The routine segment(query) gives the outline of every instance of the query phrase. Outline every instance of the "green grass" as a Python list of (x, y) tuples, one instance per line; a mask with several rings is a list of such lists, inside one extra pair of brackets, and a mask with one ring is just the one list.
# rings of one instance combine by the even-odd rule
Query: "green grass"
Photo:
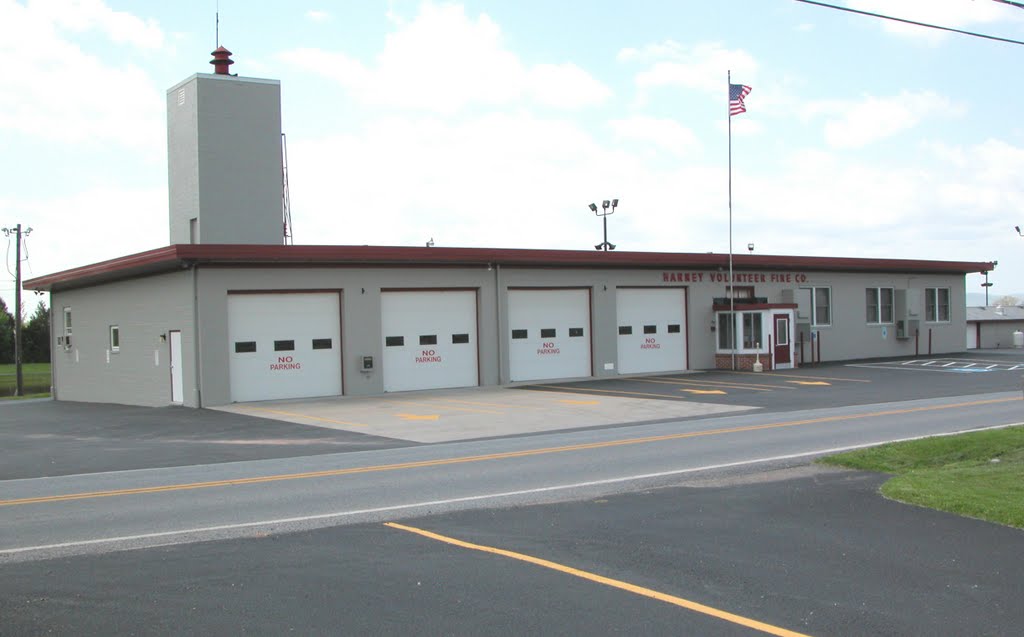
[[(27, 363), (22, 365), (23, 387), (24, 398), (49, 396), (51, 381), (51, 365), (47, 363)], [(14, 364), (0, 364), (0, 399), (14, 397), (16, 381), (16, 369)]]
[(882, 495), (896, 500), (1024, 529), (1024, 427), (1007, 428), (884, 445), (824, 458), (821, 463), (895, 475), (881, 487)]

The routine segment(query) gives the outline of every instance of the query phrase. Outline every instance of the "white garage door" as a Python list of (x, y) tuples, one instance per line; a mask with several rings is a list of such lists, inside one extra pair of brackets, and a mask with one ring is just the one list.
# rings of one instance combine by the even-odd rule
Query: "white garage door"
[(685, 290), (677, 288), (651, 289), (619, 288), (616, 293), (618, 336), (618, 358), (619, 372), (623, 374), (682, 370), (686, 368)]
[(584, 377), (591, 376), (590, 307), (590, 295), (587, 289), (556, 290), (510, 290), (508, 301), (510, 379), (516, 381)]
[(385, 392), (426, 389), (474, 386), (479, 384), (478, 365), (476, 291), (449, 290), (445, 291), (382, 292), (383, 376)]
[(234, 294), (228, 296), (231, 399), (236, 402), (335, 395), (342, 393), (341, 372), (339, 293), (307, 293), (279, 294)]

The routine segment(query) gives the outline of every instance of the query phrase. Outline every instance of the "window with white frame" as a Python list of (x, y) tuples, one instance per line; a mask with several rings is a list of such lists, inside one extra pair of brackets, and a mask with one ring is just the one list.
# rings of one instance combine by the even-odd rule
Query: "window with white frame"
[(72, 329), (72, 315), (70, 307), (63, 307), (63, 328), (62, 343), (65, 349), (70, 349), (71, 345)]
[(735, 345), (735, 327), (734, 314), (727, 312), (718, 313), (718, 347), (722, 350), (732, 350)]
[(759, 349), (761, 344), (762, 334), (762, 313), (758, 312), (743, 312), (742, 317), (743, 349)]
[(828, 287), (809, 287), (804, 289), (810, 293), (810, 300), (811, 324), (815, 326), (831, 326), (831, 289)]
[(757, 350), (762, 349), (763, 329), (763, 312), (719, 312), (717, 316), (718, 351), (732, 351), (738, 342), (741, 350)]
[(933, 322), (950, 322), (950, 288), (926, 288), (926, 321)]
[(111, 325), (109, 328), (109, 348), (112, 353), (118, 353), (120, 348), (119, 327), (118, 325)]
[(869, 324), (889, 324), (893, 322), (893, 288), (879, 288), (866, 288), (866, 322)]

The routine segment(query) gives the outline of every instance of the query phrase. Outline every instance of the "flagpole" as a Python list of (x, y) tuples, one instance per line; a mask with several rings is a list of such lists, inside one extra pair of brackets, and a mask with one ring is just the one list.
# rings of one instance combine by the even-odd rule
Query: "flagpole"
[(731, 68), (727, 73), (727, 99), (728, 139), (728, 199), (729, 215), (728, 248), (729, 252), (728, 261), (729, 272), (726, 290), (730, 300), (731, 342), (731, 370), (736, 371), (736, 344), (737, 336), (733, 283), (733, 239), (732, 216), (732, 175), (731, 152), (731, 122), (732, 118), (731, 109)]

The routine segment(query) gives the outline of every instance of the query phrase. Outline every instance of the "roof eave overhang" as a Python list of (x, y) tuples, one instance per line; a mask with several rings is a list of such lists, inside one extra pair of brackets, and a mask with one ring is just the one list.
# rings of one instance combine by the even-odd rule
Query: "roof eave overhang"
[[(723, 270), (728, 267), (729, 255), (721, 253), (593, 252), (585, 251), (503, 249), (497, 248), (440, 248), (372, 246), (305, 246), (226, 244), (177, 244), (31, 279), (25, 282), (25, 289), (48, 291), (75, 288), (122, 279), (186, 269), (195, 264), (210, 264), (260, 266), (410, 266), (457, 267), (481, 266), (571, 268), (681, 270)], [(733, 269), (740, 271), (756, 270), (920, 274), (962, 274), (991, 271), (996, 265), (991, 262), (963, 262), (887, 259), (840, 258), (733, 254)]]

